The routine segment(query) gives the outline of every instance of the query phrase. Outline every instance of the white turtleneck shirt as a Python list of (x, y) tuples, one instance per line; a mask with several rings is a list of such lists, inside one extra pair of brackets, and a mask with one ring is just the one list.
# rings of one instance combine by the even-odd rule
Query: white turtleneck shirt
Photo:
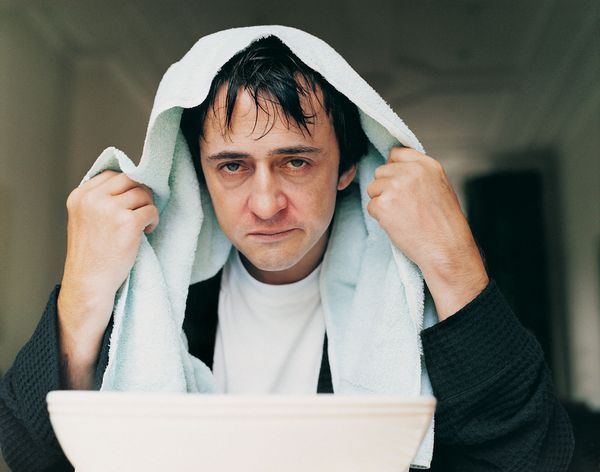
[(218, 309), (218, 322), (213, 363), (213, 373), (220, 391), (224, 393), (242, 393), (261, 394), (265, 393), (308, 394), (316, 393), (323, 349), (325, 327), (320, 297), (319, 282), (320, 265), (304, 279), (294, 283), (281, 285), (271, 285), (257, 281), (245, 268), (237, 251), (233, 251), (223, 269)]

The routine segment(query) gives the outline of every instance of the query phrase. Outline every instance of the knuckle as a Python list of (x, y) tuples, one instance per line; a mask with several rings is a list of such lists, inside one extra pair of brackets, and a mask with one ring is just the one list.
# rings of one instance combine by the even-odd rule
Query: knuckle
[(69, 212), (74, 211), (78, 204), (80, 197), (80, 192), (79, 188), (75, 188), (75, 189), (71, 191), (67, 198), (66, 203), (66, 207)]
[(153, 193), (151, 189), (145, 185), (144, 186), (142, 183), (141, 188), (147, 196), (149, 200), (149, 201), (153, 202), (154, 201), (153, 197)]
[(142, 203), (147, 203), (148, 201), (148, 194), (144, 189), (140, 187), (137, 187), (132, 190), (131, 189), (131, 194)]
[(391, 149), (391, 154), (394, 155), (398, 156), (404, 153), (408, 148), (407, 148), (401, 144), (400, 144), (393, 146)]
[(367, 205), (367, 210), (372, 217), (376, 218), (377, 204), (377, 202), (376, 201), (372, 199), (372, 200), (369, 201)]
[(428, 171), (426, 164), (422, 161), (414, 161), (414, 166), (412, 166), (412, 174), (417, 180), (421, 180), (427, 175)]
[(404, 185), (401, 178), (399, 177), (398, 177), (390, 180), (390, 184), (392, 188), (396, 191), (399, 191), (403, 189)]
[(394, 148), (393, 149), (393, 155), (400, 160), (405, 160), (405, 159), (415, 155), (417, 152), (415, 149), (401, 145)]
[(132, 212), (127, 211), (122, 211), (115, 213), (114, 220), (115, 224), (120, 227), (127, 228), (131, 227), (135, 223), (135, 219), (133, 217)]
[(372, 198), (373, 197), (374, 189), (374, 180), (367, 185), (367, 192), (368, 196)]
[(78, 206), (82, 207), (86, 209), (89, 209), (97, 205), (98, 205), (98, 200), (93, 194), (91, 191), (87, 191), (81, 193), (77, 200), (78, 202)]
[(116, 180), (118, 184), (127, 184), (133, 181), (124, 173), (122, 172), (111, 171), (112, 175), (111, 176), (111, 180)]
[(442, 165), (438, 160), (431, 158), (431, 161), (434, 169), (439, 173), (443, 173), (444, 171), (444, 169)]
[(130, 188), (137, 187), (141, 186), (137, 182), (130, 178), (127, 174), (123, 173), (119, 173), (119, 175), (114, 178), (119, 179), (121, 179), (119, 183)]
[(382, 210), (383, 210), (388, 206), (389, 202), (389, 198), (388, 194), (382, 194), (379, 199), (379, 204)]

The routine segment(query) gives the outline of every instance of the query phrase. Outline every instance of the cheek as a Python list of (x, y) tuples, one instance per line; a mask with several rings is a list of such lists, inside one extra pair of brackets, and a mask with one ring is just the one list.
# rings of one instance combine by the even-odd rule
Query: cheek
[(215, 198), (211, 196), (215, 212), (219, 225), (228, 233), (235, 230), (240, 224), (243, 219), (244, 207), (242, 200), (236, 197), (235, 192), (216, 192)]
[(309, 184), (296, 188), (294, 194), (289, 196), (293, 203), (293, 207), (298, 214), (302, 217), (307, 224), (317, 226), (328, 225), (334, 212), (337, 192), (336, 185), (336, 180), (326, 179), (315, 179)]
[(216, 178), (209, 173), (205, 173), (205, 180), (207, 189), (210, 196), (217, 220), (222, 229), (229, 234), (230, 229), (234, 229), (240, 220), (243, 205), (240, 203), (240, 199), (235, 190), (221, 188), (222, 187)]

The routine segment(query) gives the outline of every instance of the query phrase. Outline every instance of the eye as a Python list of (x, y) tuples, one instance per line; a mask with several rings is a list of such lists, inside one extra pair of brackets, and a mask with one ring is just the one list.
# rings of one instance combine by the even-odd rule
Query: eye
[(226, 164), (225, 164), (220, 168), (225, 168), (228, 172), (233, 173), (237, 172), (239, 170), (240, 166), (240, 164), (235, 162), (231, 162)]
[(305, 160), (301, 159), (293, 159), (287, 162), (294, 168), (300, 168), (307, 164)]

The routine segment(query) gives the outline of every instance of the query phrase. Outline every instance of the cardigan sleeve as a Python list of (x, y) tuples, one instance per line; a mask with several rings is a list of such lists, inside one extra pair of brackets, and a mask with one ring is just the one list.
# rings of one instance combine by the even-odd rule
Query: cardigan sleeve
[[(66, 389), (61, 380), (61, 371), (57, 309), (57, 300), (61, 285), (56, 285), (52, 291), (41, 319), (32, 336), (19, 352), (12, 366), (0, 381), (0, 442), (4, 459), (13, 472), (63, 472), (74, 470), (62, 451), (51, 425), (46, 403), (46, 396), (49, 391)], [(95, 375), (95, 389), (99, 388), (108, 355), (108, 342), (112, 326), (112, 318), (104, 336)]]
[(436, 471), (479, 471), (567, 471), (574, 447), (574, 441), (571, 423), (555, 393), (551, 376), (539, 344), (533, 335), (521, 325), (492, 278), (487, 287), (473, 300), (452, 316), (421, 332), (425, 363), (437, 401), (435, 441), (432, 469)]
[(68, 465), (51, 426), (46, 405), (46, 395), (49, 391), (61, 389), (60, 360), (56, 303), (60, 287), (58, 284), (52, 291), (41, 319), (32, 336), (19, 352), (11, 368), (7, 371), (0, 384), (0, 442), (2, 446), (2, 452), (6, 462), (13, 472), (31, 472), (47, 470), (50, 466)]

